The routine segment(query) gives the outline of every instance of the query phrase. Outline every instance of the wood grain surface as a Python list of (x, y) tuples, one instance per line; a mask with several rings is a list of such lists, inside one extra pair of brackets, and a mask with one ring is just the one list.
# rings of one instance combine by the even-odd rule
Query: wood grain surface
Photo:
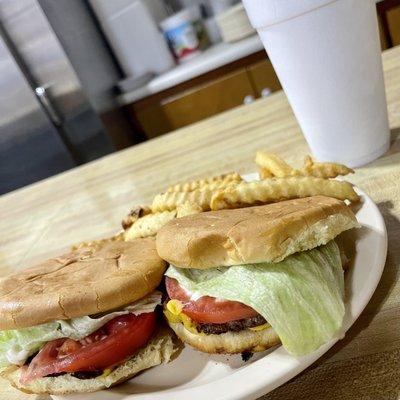
[[(267, 148), (281, 155), (294, 164), (300, 163), (308, 148), (284, 94), (279, 91), (269, 97), (224, 113), (217, 116), (115, 154), (1, 197), (0, 202), (1, 227), (0, 252), (0, 274), (6, 274), (25, 267), (41, 259), (60, 253), (76, 242), (103, 237), (118, 232), (122, 218), (134, 204), (148, 203), (154, 194), (179, 181), (236, 170), (242, 173), (254, 171), (253, 157), (256, 149)], [(296, 378), (267, 395), (262, 399), (398, 399), (400, 392), (400, 286), (398, 281), (400, 269), (400, 47), (388, 50), (383, 55), (389, 114), (393, 141), (389, 152), (378, 160), (358, 170), (350, 179), (368, 193), (378, 205), (385, 218), (389, 236), (388, 258), (381, 281), (371, 301), (343, 340), (336, 345), (321, 359)], [(11, 388), (4, 381), (0, 381), (0, 399), (49, 399), (45, 396), (24, 395)]]

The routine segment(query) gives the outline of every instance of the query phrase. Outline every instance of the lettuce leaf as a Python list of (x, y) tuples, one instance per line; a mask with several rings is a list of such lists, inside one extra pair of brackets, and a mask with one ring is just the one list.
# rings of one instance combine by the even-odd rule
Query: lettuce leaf
[(335, 242), (331, 241), (327, 245), (311, 250), (295, 254), (278, 263), (264, 263), (215, 268), (206, 270), (190, 269), (183, 269), (170, 266), (166, 273), (169, 277), (177, 279), (180, 284), (195, 296), (210, 296), (218, 298), (241, 302), (251, 307), (263, 316), (274, 329), (286, 350), (296, 356), (304, 355), (315, 350), (334, 336), (341, 327), (345, 310), (344, 303), (344, 277), (339, 249)]
[(39, 350), (46, 342), (60, 338), (67, 337), (75, 340), (79, 340), (89, 335), (104, 325), (109, 321), (118, 316), (130, 313), (137, 315), (154, 311), (155, 307), (161, 303), (161, 293), (155, 290), (153, 293), (121, 309), (116, 311), (95, 316), (86, 316), (74, 318), (67, 320), (59, 320), (28, 328), (0, 331), (0, 368), (6, 367), (10, 364), (23, 365), (27, 358)]
[(22, 365), (29, 356), (38, 350), (48, 341), (60, 338), (62, 334), (58, 329), (60, 323), (52, 322), (34, 327), (15, 330), (0, 331), (0, 368), (6, 367), (10, 364)]
[(62, 337), (67, 337), (76, 340), (82, 339), (98, 329), (114, 318), (118, 316), (130, 313), (136, 315), (144, 313), (152, 312), (158, 304), (161, 304), (161, 299), (162, 295), (161, 292), (156, 291), (143, 298), (127, 306), (120, 310), (99, 315), (94, 318), (88, 316), (78, 317), (67, 320), (61, 320), (57, 321), (60, 325), (60, 330), (62, 333)]

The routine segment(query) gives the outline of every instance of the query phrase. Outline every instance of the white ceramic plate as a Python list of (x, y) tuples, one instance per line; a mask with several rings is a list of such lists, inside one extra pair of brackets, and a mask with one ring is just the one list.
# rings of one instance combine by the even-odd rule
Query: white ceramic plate
[[(343, 330), (340, 335), (311, 354), (297, 359), (290, 355), (280, 346), (265, 352), (256, 354), (248, 362), (243, 362), (240, 356), (207, 355), (186, 347), (174, 362), (153, 368), (125, 383), (109, 390), (95, 393), (54, 398), (62, 399), (87, 400), (91, 399), (100, 400), (194, 400), (207, 398), (236, 400), (243, 399), (254, 399), (273, 390), (298, 374), (324, 354), (353, 324), (365, 307), (373, 294), (380, 279), (385, 263), (387, 251), (387, 234), (383, 218), (374, 202), (362, 191), (357, 189), (363, 200), (356, 213), (362, 228), (353, 231), (349, 244), (355, 243), (355, 255), (352, 260), (352, 267), (346, 274), (346, 314), (344, 319)], [(257, 179), (257, 174), (246, 175), (247, 180)]]

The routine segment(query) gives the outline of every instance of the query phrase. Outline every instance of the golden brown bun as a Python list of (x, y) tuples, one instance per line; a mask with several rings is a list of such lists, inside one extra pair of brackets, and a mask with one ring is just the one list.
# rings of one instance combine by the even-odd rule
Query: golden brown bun
[(247, 329), (237, 332), (228, 332), (220, 334), (195, 334), (186, 329), (182, 323), (171, 323), (167, 321), (169, 325), (183, 342), (203, 352), (217, 354), (215, 353), (230, 354), (241, 353), (246, 351), (251, 352), (256, 352), (263, 351), (280, 343), (280, 339), (275, 332), (272, 327), (259, 331), (254, 331)]
[(165, 268), (165, 262), (156, 254), (155, 241), (152, 237), (128, 242), (116, 242), (106, 243), (97, 250), (84, 248), (44, 262), (34, 267), (13, 275), (0, 279), (0, 329), (13, 329), (27, 327), (55, 320), (94, 314), (111, 310), (120, 307), (143, 297), (153, 291), (161, 281)]
[(168, 362), (173, 354), (177, 350), (173, 340), (173, 333), (168, 329), (164, 329), (154, 336), (145, 347), (140, 350), (132, 357), (119, 366), (106, 376), (100, 376), (95, 378), (82, 380), (74, 377), (70, 374), (61, 375), (57, 377), (47, 377), (38, 379), (24, 385), (20, 383), (21, 368), (14, 366), (9, 367), (1, 372), (1, 376), (10, 382), (12, 386), (26, 393), (63, 395), (73, 393), (98, 391), (113, 386), (129, 379), (141, 371), (160, 364)]
[(279, 262), (291, 254), (310, 249), (325, 244), (342, 232), (358, 225), (353, 212), (342, 201), (332, 198), (320, 196), (285, 201), (273, 204), (239, 209), (214, 211), (197, 214), (173, 220), (166, 224), (157, 234), (157, 250), (159, 255), (173, 265), (184, 268), (196, 268), (203, 269), (247, 263), (270, 262)]

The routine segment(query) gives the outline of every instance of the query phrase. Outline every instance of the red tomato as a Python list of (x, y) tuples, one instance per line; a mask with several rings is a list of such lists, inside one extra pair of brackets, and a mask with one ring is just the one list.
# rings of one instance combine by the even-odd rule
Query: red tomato
[(21, 378), (22, 383), (52, 374), (64, 372), (91, 371), (102, 370), (122, 361), (132, 355), (140, 348), (146, 344), (152, 335), (156, 325), (156, 314), (152, 312), (137, 316), (130, 314), (122, 315), (111, 320), (98, 330), (80, 341), (62, 338), (47, 343), (31, 362)]
[(168, 295), (170, 299), (176, 299), (180, 301), (184, 304), (183, 308), (183, 312), (195, 321), (203, 323), (224, 323), (236, 320), (253, 317), (259, 315), (256, 311), (250, 307), (240, 302), (224, 300), (217, 300), (216, 298), (208, 296), (204, 296), (195, 301), (190, 300), (190, 294), (187, 293), (185, 289), (181, 287), (176, 279), (168, 277), (166, 277), (166, 287)]

